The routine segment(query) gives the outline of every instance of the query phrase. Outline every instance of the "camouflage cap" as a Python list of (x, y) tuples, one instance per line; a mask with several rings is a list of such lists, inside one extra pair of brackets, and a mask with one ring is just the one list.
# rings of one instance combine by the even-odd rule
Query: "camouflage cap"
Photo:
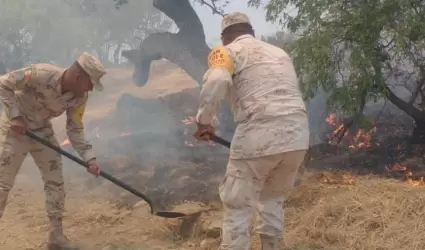
[(83, 52), (79, 57), (77, 60), (78, 63), (82, 68), (90, 77), (93, 84), (95, 90), (100, 91), (102, 91), (104, 88), (101, 82), (100, 81), (101, 77), (106, 74), (106, 72), (104, 66), (100, 60), (94, 56), (89, 53), (85, 52)]
[(222, 32), (228, 27), (235, 24), (246, 23), (251, 24), (251, 23), (247, 15), (243, 13), (239, 12), (235, 12), (233, 13), (227, 14), (223, 17), (221, 25), (221, 32)]

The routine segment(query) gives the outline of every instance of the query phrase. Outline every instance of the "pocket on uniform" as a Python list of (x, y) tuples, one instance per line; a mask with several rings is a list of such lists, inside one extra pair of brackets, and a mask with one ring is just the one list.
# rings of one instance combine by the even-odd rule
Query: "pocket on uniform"
[(4, 136), (0, 145), (0, 165), (2, 166), (9, 165), (12, 157), (17, 153), (17, 150), (14, 148), (18, 145), (15, 145), (19, 142), (8, 139), (9, 136)]
[(230, 175), (226, 175), (219, 187), (219, 195), (224, 205), (228, 206), (228, 207), (236, 209), (240, 209), (248, 206), (254, 206), (256, 203), (256, 196), (255, 191), (251, 183), (250, 183), (245, 179), (236, 176)]

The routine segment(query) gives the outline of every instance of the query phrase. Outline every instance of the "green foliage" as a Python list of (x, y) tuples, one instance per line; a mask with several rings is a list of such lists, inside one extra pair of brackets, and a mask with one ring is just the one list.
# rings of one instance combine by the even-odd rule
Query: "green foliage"
[[(292, 56), (302, 83), (306, 100), (313, 97), (321, 87), (331, 94), (328, 103), (331, 107), (341, 109), (348, 114), (361, 119), (361, 114), (366, 103), (370, 101), (375, 102), (381, 98), (386, 98), (388, 93), (387, 78), (397, 64), (407, 62), (414, 71), (418, 72), (425, 67), (425, 63), (423, 54), (425, 29), (425, 6), (421, 0), (374, 0), (356, 1), (328, 0), (270, 0), (266, 6), (268, 21), (278, 21), (293, 33), (297, 34), (298, 38), (293, 46), (288, 49)], [(250, 0), (249, 5), (258, 7), (261, 1), (257, 0)], [(290, 15), (289, 10), (297, 10), (296, 14)]]

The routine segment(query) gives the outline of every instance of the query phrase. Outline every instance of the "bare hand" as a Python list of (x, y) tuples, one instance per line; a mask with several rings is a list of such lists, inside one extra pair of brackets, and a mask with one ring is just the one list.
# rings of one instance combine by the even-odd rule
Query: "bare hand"
[(210, 141), (210, 139), (211, 135), (215, 135), (214, 129), (210, 124), (206, 125), (198, 124), (196, 132), (194, 133), (194, 137), (199, 140)]
[(99, 176), (100, 172), (100, 166), (98, 165), (96, 160), (95, 159), (88, 161), (89, 166), (87, 170), (90, 173), (96, 176), (97, 177)]
[(17, 117), (11, 120), (11, 130), (17, 133), (24, 135), (27, 129), (27, 124), (22, 116), (18, 117)]

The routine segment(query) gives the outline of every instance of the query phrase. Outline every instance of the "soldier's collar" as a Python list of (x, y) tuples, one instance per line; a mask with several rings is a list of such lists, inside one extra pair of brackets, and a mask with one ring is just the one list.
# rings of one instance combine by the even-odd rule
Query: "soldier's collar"
[(66, 68), (59, 76), (59, 78), (55, 81), (57, 82), (56, 87), (56, 89), (60, 95), (63, 95), (67, 93), (65, 91), (64, 93), (62, 89), (62, 85), (64, 78), (64, 74), (65, 76)]

